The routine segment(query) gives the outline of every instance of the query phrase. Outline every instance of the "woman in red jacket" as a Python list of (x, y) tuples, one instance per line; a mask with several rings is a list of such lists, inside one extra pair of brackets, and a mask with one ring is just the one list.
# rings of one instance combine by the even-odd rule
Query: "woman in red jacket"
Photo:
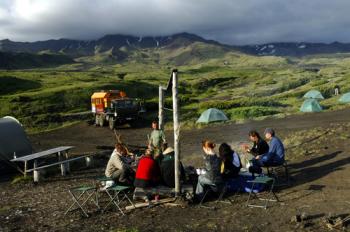
[(134, 184), (135, 187), (143, 188), (155, 186), (157, 183), (159, 179), (159, 168), (157, 164), (154, 160), (152, 156), (152, 151), (149, 149), (147, 149), (144, 156), (140, 159), (136, 173)]

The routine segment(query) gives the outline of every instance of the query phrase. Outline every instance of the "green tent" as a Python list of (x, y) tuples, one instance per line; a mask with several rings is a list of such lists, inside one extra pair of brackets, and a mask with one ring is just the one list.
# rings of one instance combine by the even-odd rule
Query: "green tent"
[(305, 98), (312, 99), (316, 99), (323, 100), (324, 98), (320, 92), (316, 90), (311, 90), (307, 92), (303, 97)]
[(16, 157), (19, 157), (31, 154), (32, 150), (31, 144), (28, 139), (24, 129), (18, 121), (18, 120), (12, 117), (5, 117), (0, 119), (0, 176), (7, 174), (14, 171), (14, 164), (10, 160), (14, 158), (14, 154), (16, 154)]
[(226, 115), (221, 111), (215, 108), (211, 108), (203, 112), (199, 118), (196, 122), (197, 123), (206, 123), (220, 121), (227, 121), (228, 119)]
[(322, 111), (322, 108), (316, 99), (306, 99), (303, 103), (300, 109), (300, 111), (305, 112), (318, 112)]
[(350, 103), (350, 92), (343, 94), (341, 98), (340, 97), (339, 102), (344, 103)]

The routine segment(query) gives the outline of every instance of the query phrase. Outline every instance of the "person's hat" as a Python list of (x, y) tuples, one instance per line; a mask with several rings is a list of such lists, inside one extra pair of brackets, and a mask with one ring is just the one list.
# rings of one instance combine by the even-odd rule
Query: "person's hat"
[(163, 153), (163, 155), (164, 155), (174, 152), (174, 149), (171, 147), (169, 147), (165, 149)]
[(268, 133), (272, 135), (273, 137), (275, 133), (273, 129), (271, 128), (266, 128), (264, 132), (264, 134), (267, 134)]

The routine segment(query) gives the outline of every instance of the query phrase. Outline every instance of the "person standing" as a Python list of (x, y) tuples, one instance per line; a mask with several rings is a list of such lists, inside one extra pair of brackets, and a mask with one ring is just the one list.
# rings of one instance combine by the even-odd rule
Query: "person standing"
[(152, 124), (152, 131), (150, 135), (148, 137), (148, 147), (153, 150), (155, 160), (160, 154), (161, 156), (163, 144), (167, 143), (166, 142), (165, 135), (162, 129), (158, 128), (158, 123), (157, 121), (153, 121)]
[(336, 85), (334, 88), (334, 94), (335, 96), (339, 95), (340, 91), (340, 89), (339, 85)]

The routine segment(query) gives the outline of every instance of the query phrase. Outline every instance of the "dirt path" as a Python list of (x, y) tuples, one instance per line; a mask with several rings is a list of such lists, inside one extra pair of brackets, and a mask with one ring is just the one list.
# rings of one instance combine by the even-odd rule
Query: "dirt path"
[[(350, 214), (350, 149), (348, 145), (350, 141), (350, 126), (349, 117), (350, 109), (340, 111), (314, 114), (297, 115), (279, 119), (269, 119), (241, 124), (228, 124), (214, 125), (201, 129), (182, 131), (182, 156), (187, 164), (197, 164), (200, 152), (199, 145), (202, 139), (207, 138), (212, 139), (218, 143), (225, 141), (233, 143), (246, 140), (247, 132), (251, 129), (262, 131), (266, 127), (273, 127), (288, 147), (287, 156), (290, 160), (290, 170), (293, 180), (291, 186), (278, 188), (277, 194), (281, 201), (274, 204), (267, 210), (246, 208), (245, 203), (248, 194), (241, 194), (233, 205), (219, 204), (216, 210), (200, 208), (196, 206), (180, 207), (158, 207), (141, 209), (122, 217), (115, 212), (110, 211), (104, 214), (94, 213), (87, 220), (76, 213), (64, 218), (63, 213), (68, 206), (71, 200), (67, 192), (67, 188), (83, 184), (92, 184), (94, 176), (103, 173), (103, 169), (85, 169), (78, 171), (67, 177), (53, 176), (36, 186), (29, 183), (12, 185), (8, 183), (0, 183), (1, 200), (0, 205), (0, 231), (106, 231), (128, 229), (143, 231), (328, 231), (322, 218), (329, 216), (337, 216), (344, 217)], [(75, 153), (95, 152), (99, 150), (97, 146), (111, 146), (114, 142), (113, 134), (106, 128), (96, 128), (85, 123), (81, 123), (70, 127), (43, 134), (36, 135), (29, 137), (37, 149), (42, 149), (60, 145), (76, 145)], [(144, 145), (149, 128), (121, 129), (119, 131), (129, 144)], [(303, 213), (307, 216), (303, 223), (294, 223), (290, 220), (292, 216)], [(171, 131), (167, 131), (167, 138), (171, 143)], [(214, 206), (213, 202), (207, 204)]]
[[(284, 118), (272, 119), (267, 119), (260, 121), (252, 121), (241, 124), (215, 124), (201, 129), (185, 130), (181, 130), (181, 147), (183, 159), (194, 154), (200, 154), (201, 151), (200, 146), (201, 141), (206, 138), (213, 140), (217, 143), (228, 142), (235, 145), (241, 141), (247, 141), (247, 134), (252, 129), (256, 129), (262, 133), (266, 127), (270, 127), (274, 128), (279, 136), (284, 137), (288, 137), (288, 133), (295, 131), (306, 129), (310, 129), (318, 127), (329, 127), (335, 123), (343, 123), (350, 122), (350, 109), (340, 111), (310, 114), (305, 114), (290, 116)], [(81, 123), (70, 127), (61, 129), (47, 133), (30, 136), (30, 139), (37, 150), (47, 149), (55, 146), (68, 145), (77, 146), (72, 152), (79, 153), (90, 153), (99, 150), (98, 147), (114, 146), (115, 138), (113, 132), (107, 128), (102, 128), (89, 125), (86, 123)], [(150, 128), (144, 128), (132, 129), (128, 128), (121, 128), (117, 130), (122, 136), (124, 142), (134, 145), (143, 146), (147, 143), (147, 134), (150, 133)], [(166, 131), (166, 136), (171, 146), (173, 142), (173, 131)]]

